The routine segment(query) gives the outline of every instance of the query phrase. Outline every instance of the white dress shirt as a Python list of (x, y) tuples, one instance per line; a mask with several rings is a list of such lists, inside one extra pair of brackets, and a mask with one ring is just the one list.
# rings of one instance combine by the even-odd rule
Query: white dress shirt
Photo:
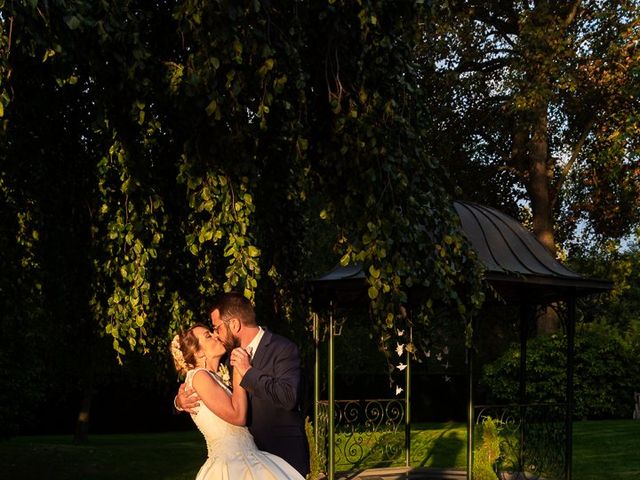
[(252, 340), (247, 346), (245, 350), (249, 353), (250, 358), (253, 358), (262, 338), (263, 338), (265, 332), (263, 328), (259, 326), (259, 330), (255, 337)]

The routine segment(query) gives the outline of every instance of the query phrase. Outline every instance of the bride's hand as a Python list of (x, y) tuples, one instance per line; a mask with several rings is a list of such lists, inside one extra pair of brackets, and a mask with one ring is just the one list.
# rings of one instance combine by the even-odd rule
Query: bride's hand
[(191, 414), (196, 414), (200, 405), (200, 398), (193, 388), (187, 387), (184, 383), (180, 385), (178, 393), (176, 397), (175, 402), (177, 409), (181, 411), (185, 411)]
[(236, 348), (231, 352), (230, 359), (230, 363), (233, 367), (235, 372), (239, 373), (240, 377), (242, 377), (246, 374), (247, 370), (251, 368), (251, 357), (245, 349), (241, 348)]

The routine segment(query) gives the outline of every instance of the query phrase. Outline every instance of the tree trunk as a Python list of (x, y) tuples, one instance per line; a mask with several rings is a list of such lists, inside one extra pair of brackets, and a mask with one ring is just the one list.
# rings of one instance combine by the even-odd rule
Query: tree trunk
[[(537, 239), (555, 256), (556, 251), (553, 220), (553, 200), (550, 185), (553, 178), (553, 168), (549, 158), (548, 131), (548, 123), (547, 110), (546, 105), (537, 109), (532, 128), (531, 137), (529, 143), (529, 181), (527, 187), (531, 201), (533, 232)], [(559, 331), (559, 319), (554, 309), (548, 307), (537, 317), (537, 334), (553, 333)]]
[(92, 396), (91, 387), (84, 387), (83, 396), (80, 409), (77, 420), (74, 438), (74, 443), (86, 443), (88, 440), (88, 436), (90, 415), (90, 411)]
[(529, 179), (527, 187), (531, 203), (533, 219), (533, 232), (536, 237), (552, 254), (556, 252), (553, 227), (553, 204), (550, 185), (552, 178), (553, 172), (549, 165), (548, 124), (546, 105), (537, 109), (535, 121), (532, 127), (531, 138), (529, 142)]

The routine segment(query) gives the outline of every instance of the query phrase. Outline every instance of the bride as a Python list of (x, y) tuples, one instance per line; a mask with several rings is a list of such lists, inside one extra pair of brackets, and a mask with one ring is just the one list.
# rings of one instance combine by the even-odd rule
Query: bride
[(196, 391), (204, 405), (200, 406), (198, 412), (191, 415), (194, 422), (206, 439), (208, 458), (197, 474), (196, 480), (241, 480), (245, 479), (264, 480), (304, 480), (302, 476), (290, 465), (279, 457), (263, 451), (258, 450), (251, 435), (245, 426), (248, 407), (247, 392), (240, 386), (241, 376), (236, 372), (232, 373), (232, 391), (217, 373), (221, 357), (225, 354), (225, 347), (205, 326), (198, 324), (173, 338), (171, 351), (177, 372), (186, 376), (185, 383)]

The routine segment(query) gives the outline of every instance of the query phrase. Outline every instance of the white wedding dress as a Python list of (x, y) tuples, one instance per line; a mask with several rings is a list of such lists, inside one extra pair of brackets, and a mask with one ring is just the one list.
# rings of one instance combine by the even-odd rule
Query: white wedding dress
[[(302, 476), (289, 464), (281, 458), (266, 452), (258, 450), (250, 433), (247, 428), (232, 425), (217, 416), (201, 402), (197, 413), (191, 415), (192, 419), (205, 438), (207, 446), (208, 458), (197, 474), (196, 480), (305, 480)], [(223, 383), (217, 375), (207, 371), (216, 382), (231, 396), (230, 391)], [(186, 378), (186, 384), (191, 387), (194, 374), (200, 369), (195, 369), (188, 372)]]

